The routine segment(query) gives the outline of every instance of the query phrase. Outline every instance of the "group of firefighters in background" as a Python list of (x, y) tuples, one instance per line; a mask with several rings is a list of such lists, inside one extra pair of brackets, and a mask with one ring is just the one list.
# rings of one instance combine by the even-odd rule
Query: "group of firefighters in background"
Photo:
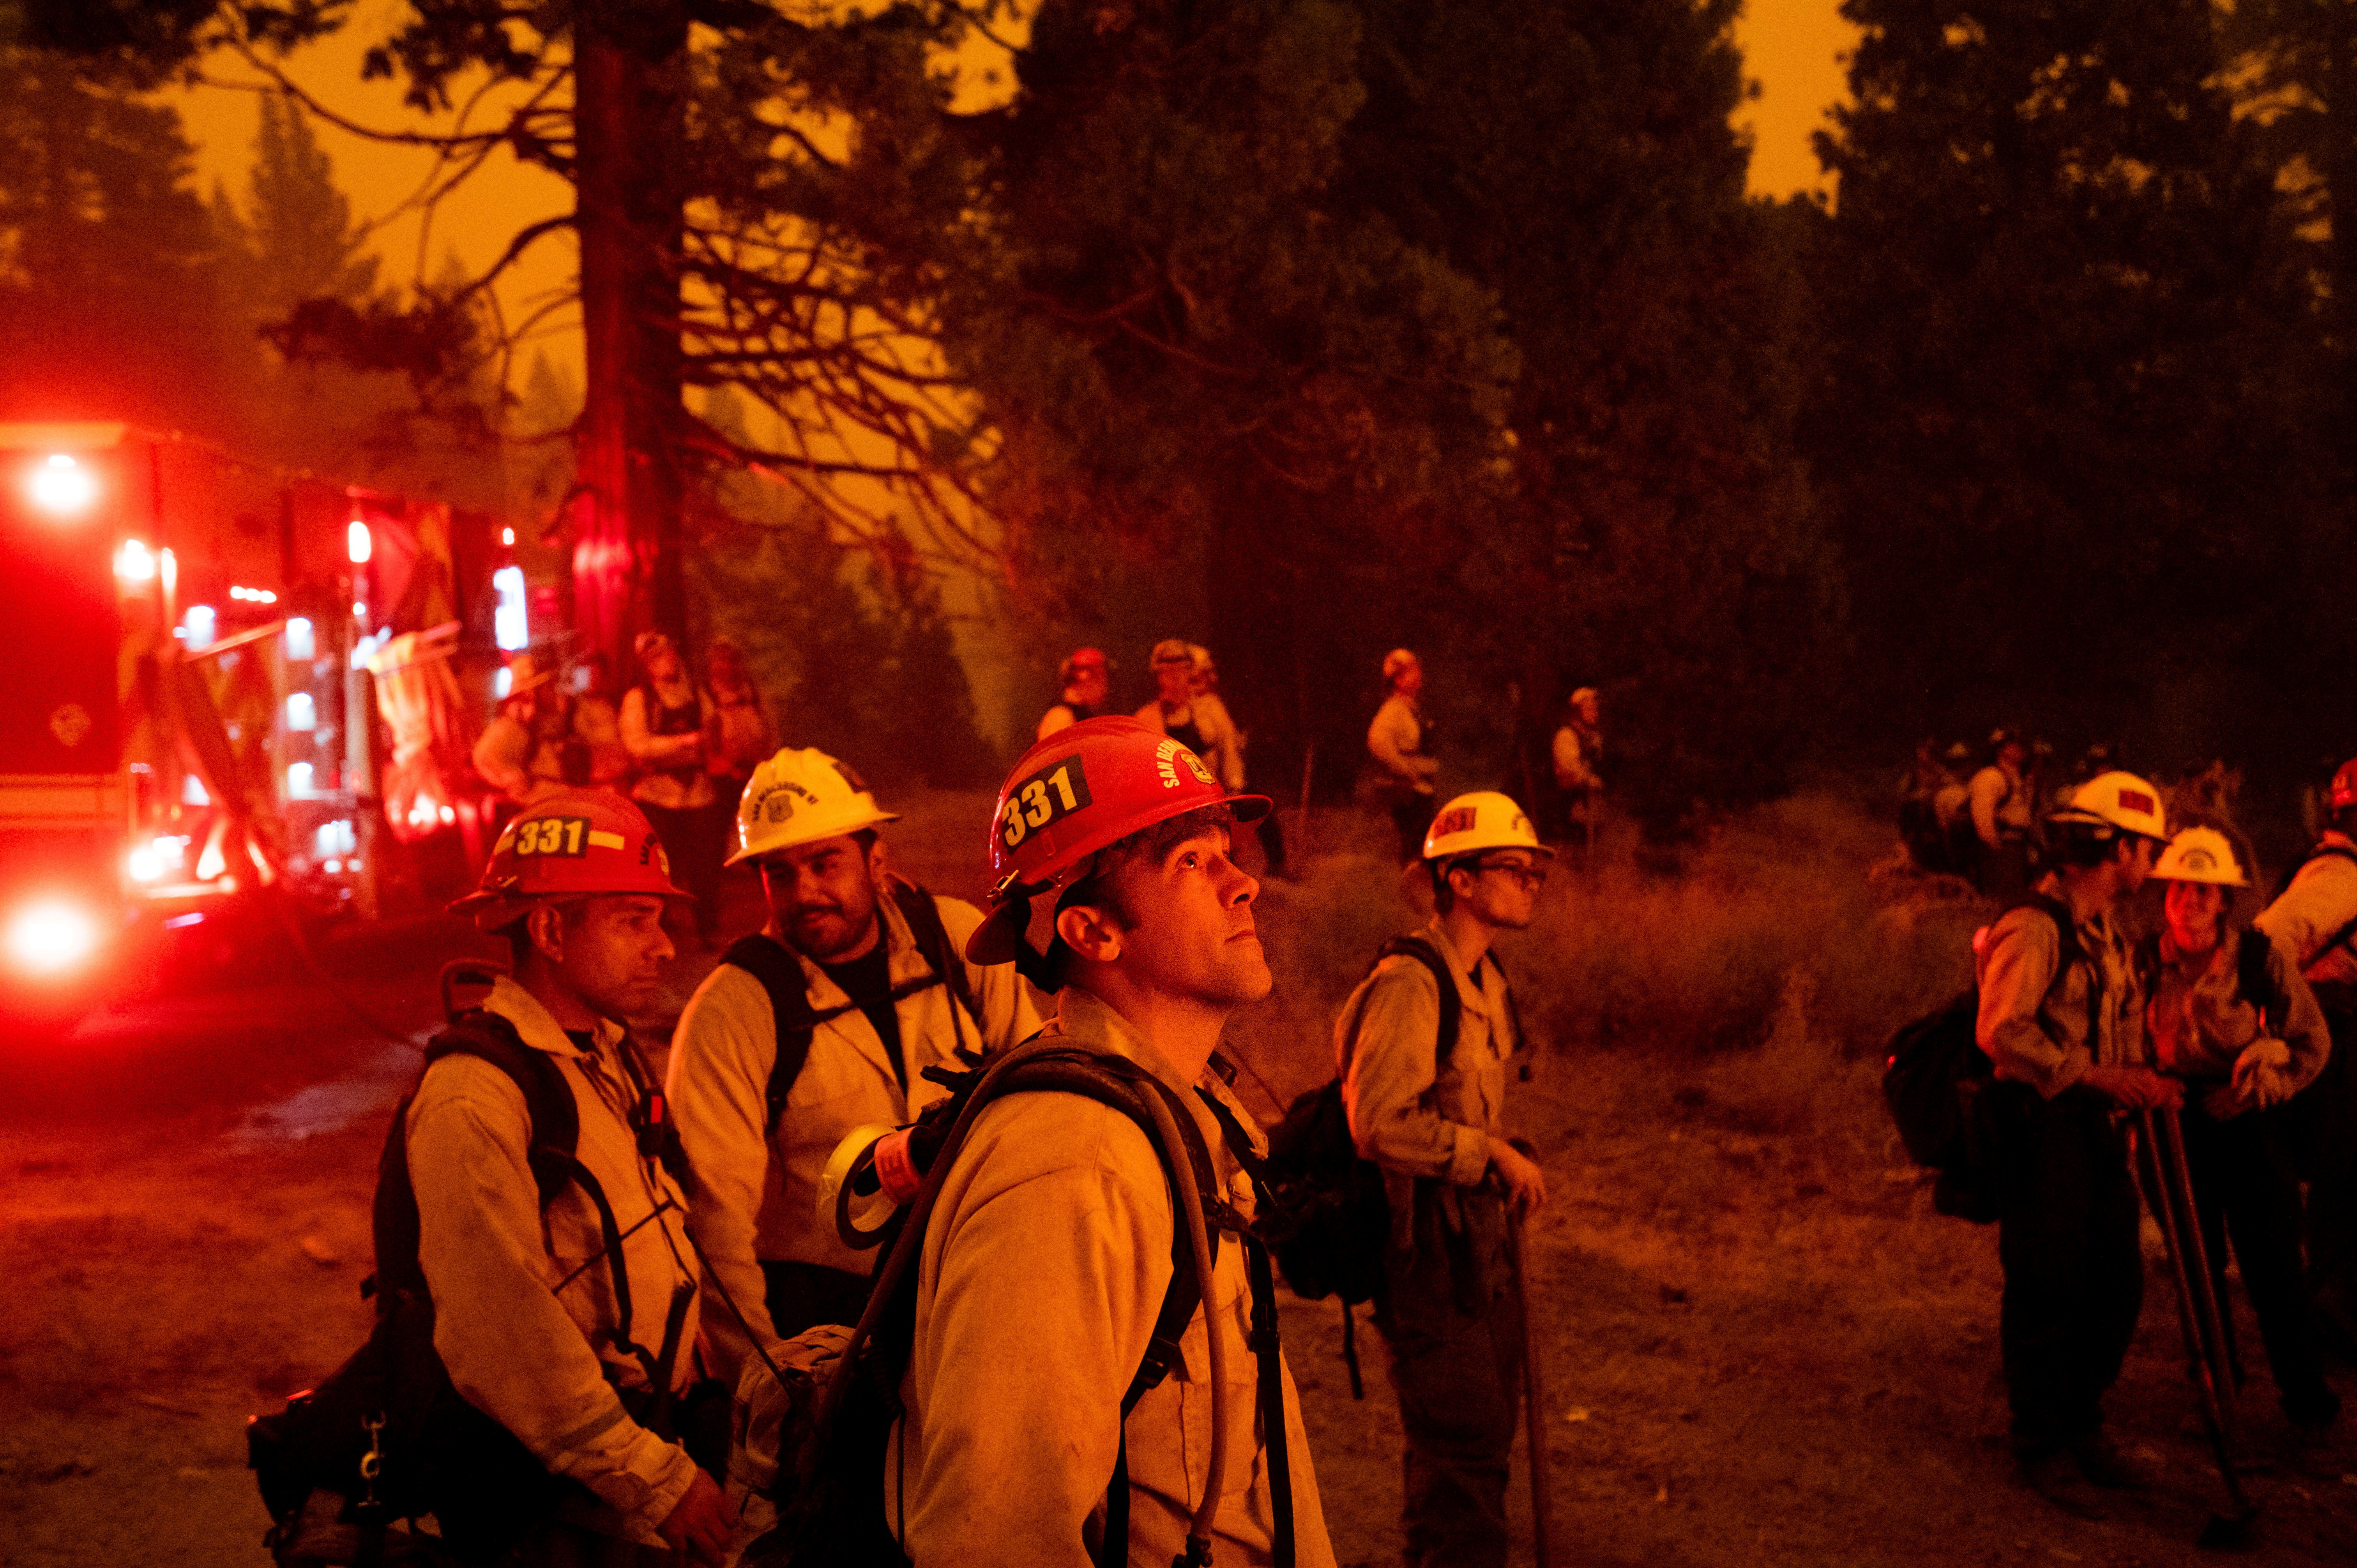
[[(2325, 800), (2330, 817), (2315, 847), (2262, 912), (2251, 848), (2223, 819), (2167, 805), (2151, 782), (2116, 768), (2095, 773), (2035, 822), (2042, 859), (2032, 881), (2027, 856), (1987, 877), (2005, 907), (1975, 940), (1977, 1043), (1996, 1079), (1971, 1110), (2005, 1281), (1999, 1330), (2021, 1481), (2071, 1514), (2104, 1518), (2106, 1492), (2147, 1488), (2156, 1478), (2106, 1434), (2102, 1398), (2118, 1377), (2139, 1316), (2145, 1269), (2138, 1230), (2140, 1206), (2169, 1212), (2167, 1150), (2180, 1145), (2197, 1239), (2165, 1229), (2175, 1262), (2208, 1262), (2209, 1279), (2179, 1286), (2222, 1301), (2231, 1256), (2250, 1298), (2283, 1412), (2296, 1434), (2330, 1428), (2341, 1406), (2323, 1372), (2327, 1337), (2357, 1351), (2357, 1117), (2345, 1047), (2357, 1035), (2357, 760), (2337, 772)], [(1972, 811), (2010, 823), (2026, 748), (2000, 732), (1991, 767), (1968, 784)], [(2123, 924), (2124, 908), (2148, 878), (2164, 883), (2159, 929), (2137, 940)], [(2242, 1377), (2228, 1316), (2212, 1308), (2225, 1361), (2207, 1372), (2229, 1405)], [(2015, 842), (2001, 832), (1984, 867)]]

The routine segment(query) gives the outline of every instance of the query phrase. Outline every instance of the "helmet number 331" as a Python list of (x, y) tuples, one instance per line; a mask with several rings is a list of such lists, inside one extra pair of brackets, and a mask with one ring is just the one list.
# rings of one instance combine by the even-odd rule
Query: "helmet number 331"
[(1092, 802), (1082, 757), (1076, 755), (1058, 759), (1055, 766), (1009, 787), (1003, 810), (1002, 837), (1007, 848), (1014, 848), (1033, 833), (1062, 817), (1089, 806)]

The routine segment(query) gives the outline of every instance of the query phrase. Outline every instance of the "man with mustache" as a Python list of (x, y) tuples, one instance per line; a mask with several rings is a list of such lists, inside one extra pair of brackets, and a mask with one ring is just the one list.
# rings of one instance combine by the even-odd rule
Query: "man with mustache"
[(891, 875), (877, 828), (895, 819), (844, 765), (816, 749), (787, 749), (758, 766), (741, 798), (733, 864), (749, 860), (759, 869), (771, 916), (761, 932), (736, 943), (688, 1003), (674, 1036), (667, 1084), (699, 1189), (690, 1223), (714, 1281), (736, 1309), (716, 1302), (705, 1316), (706, 1362), (733, 1387), (757, 1335), (774, 1341), (822, 1323), (855, 1323), (866, 1297), (874, 1254), (851, 1250), (815, 1208), (825, 1162), (845, 1137), (861, 1125), (899, 1126), (947, 1092), (924, 1069), (961, 1067), (957, 1053), (1002, 1050), (1037, 1032), (1039, 1015), (1012, 971), (968, 964), (958, 955), (983, 916), (969, 903), (933, 896)]

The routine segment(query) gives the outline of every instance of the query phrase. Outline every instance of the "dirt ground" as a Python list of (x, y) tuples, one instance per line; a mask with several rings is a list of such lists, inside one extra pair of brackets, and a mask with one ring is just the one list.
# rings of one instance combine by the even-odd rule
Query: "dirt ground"
[[(2200, 1558), (2192, 1540), (2218, 1498), (2156, 1248), (2139, 1338), (2111, 1406), (2115, 1429), (2169, 1484), (2102, 1523), (2066, 1518), (2011, 1485), (1994, 1331), (1997, 1287), (1994, 1231), (1940, 1218), (1887, 1129), (1871, 1064), (1828, 1044), (1804, 986), (1788, 986), (1760, 1044), (1708, 1055), (1582, 1029), (1578, 994), (1559, 995), (1534, 1023), (1553, 1036), (1511, 1116), (1539, 1144), (1554, 1199), (1532, 1232), (1558, 1564), (2181, 1563)], [(243, 1464), (242, 1421), (328, 1370), (365, 1333), (366, 1208), (387, 1112), (414, 1069), (414, 1053), (359, 1024), (287, 957), (275, 972), (88, 1030), (67, 1058), (12, 1059), (0, 1114), (0, 1564), (258, 1565), (265, 1518)], [(1391, 886), (1372, 825), (1321, 818), (1308, 881), (1270, 884), (1262, 907), (1281, 986), (1231, 1036), (1265, 1111), (1325, 1071), (1329, 1015), (1358, 931), (1406, 928), (1415, 918)], [(1304, 1395), (1330, 1528), (1344, 1563), (1396, 1563), (1399, 1434), (1377, 1337), (1362, 1326), (1367, 1400), (1350, 1400), (1333, 1302), (1286, 1304), (1287, 1351)], [(2259, 1470), (2246, 1479), (2263, 1511), (2250, 1556), (2284, 1565), (2357, 1563), (2357, 1419), (2323, 1443), (2297, 1443), (2257, 1369), (2239, 1405)], [(430, 922), (328, 945), (325, 960), (362, 1008), (403, 1032), (428, 1024), (434, 967), (465, 935)], [(900, 863), (937, 888), (965, 891), (980, 879), (967, 845), (987, 803), (947, 796), (921, 801), (892, 835)], [(1551, 886), (1540, 925), (1505, 947), (1534, 992), (1601, 896), (1569, 874)], [(1862, 880), (1877, 839), (1855, 833), (1818, 873)], [(1519, 1561), (1532, 1561), (1523, 1453), (1515, 1477)]]

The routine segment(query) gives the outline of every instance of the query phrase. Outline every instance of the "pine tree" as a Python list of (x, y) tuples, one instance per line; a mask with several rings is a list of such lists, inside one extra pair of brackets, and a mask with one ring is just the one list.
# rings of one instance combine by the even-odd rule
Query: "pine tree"
[(364, 252), (365, 229), (352, 220), (350, 202), (335, 183), (331, 166), (300, 106), (280, 94), (263, 96), (245, 215), (255, 264), (253, 297), (282, 313), (298, 302), (324, 296), (359, 303), (376, 293), (378, 262)]
[(2225, 682), (2234, 694), (2212, 704), (2202, 744), (2216, 745), (2280, 708), (2256, 672), (2281, 657), (2283, 589), (2299, 577), (2296, 527), (2315, 452), (2282, 376), (2303, 309), (2283, 285), (2284, 213), (2249, 125), (2233, 119), (2208, 0), (2121, 0), (2057, 6), (2041, 0), (1849, 0), (1843, 13), (1864, 30), (1850, 70), (1853, 100), (1818, 147), (1840, 190), (1819, 278), (1836, 371), (1814, 411), (1812, 455), (1838, 503), (1867, 651), (1853, 682), (1864, 714), (1896, 729), (2012, 721), (2115, 736), (2171, 678)]

